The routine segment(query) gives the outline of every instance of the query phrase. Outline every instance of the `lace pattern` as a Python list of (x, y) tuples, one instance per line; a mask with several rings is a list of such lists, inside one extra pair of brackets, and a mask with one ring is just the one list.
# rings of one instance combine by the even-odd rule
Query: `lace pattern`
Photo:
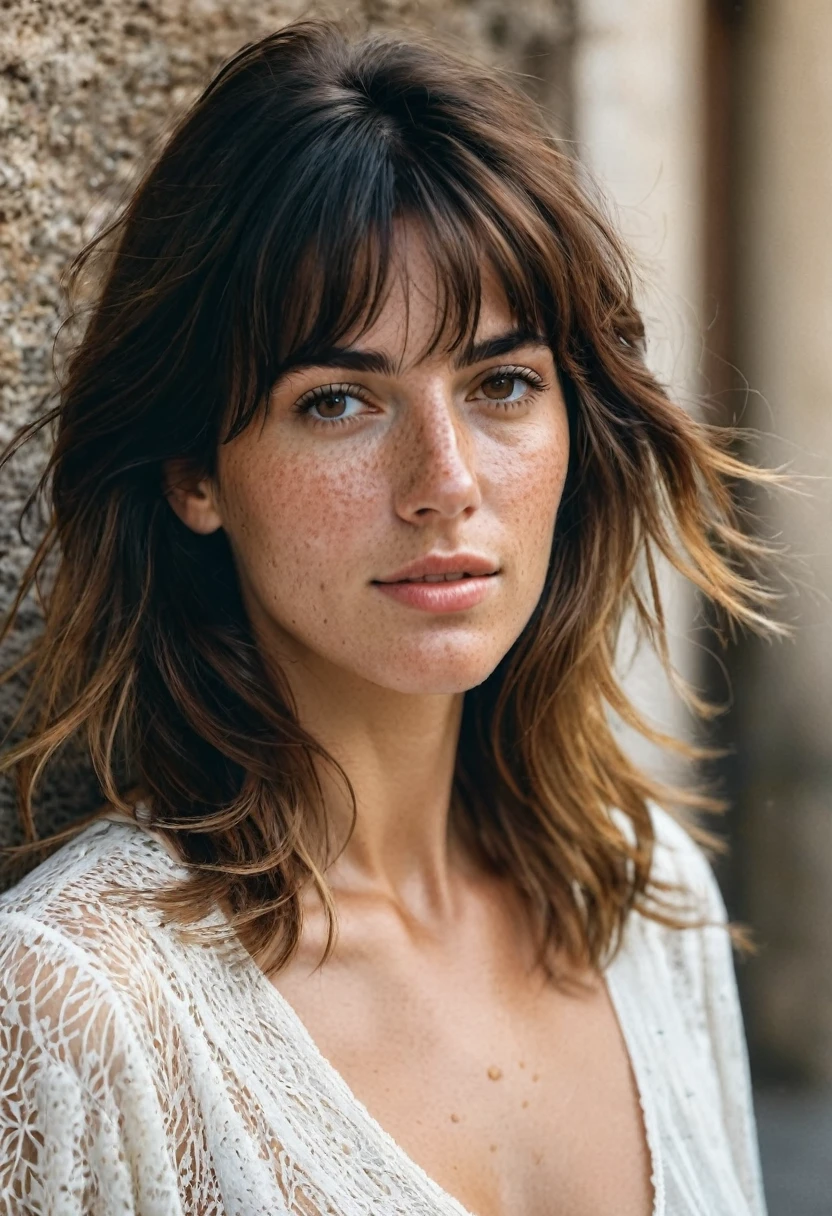
[[(0, 898), (0, 1213), (4, 1216), (426, 1216), (473, 1216), (424, 1172), (375, 1121), (318, 1049), (295, 1013), (243, 949), (188, 946), (153, 910), (116, 908), (101, 896), (111, 881), (143, 887), (168, 881), (180, 866), (155, 836), (136, 823), (102, 820), (89, 826)], [(656, 1216), (765, 1216), (745, 1046), (728, 935), (721, 926), (673, 932), (633, 914), (607, 978), (638, 1083), (652, 1160)], [(655, 813), (660, 876), (687, 883), (713, 918), (724, 921), (725, 910), (708, 862), (683, 830), (658, 809)]]

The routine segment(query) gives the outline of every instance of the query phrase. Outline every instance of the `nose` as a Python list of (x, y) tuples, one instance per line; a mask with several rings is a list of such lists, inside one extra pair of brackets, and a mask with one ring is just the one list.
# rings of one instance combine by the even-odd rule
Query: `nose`
[(407, 412), (408, 422), (402, 434), (396, 458), (398, 466), (395, 477), (397, 514), (408, 522), (421, 524), (440, 518), (451, 518), (474, 511), (482, 501), (476, 466), (474, 437), (455, 404), (452, 394), (442, 388), (422, 395)]

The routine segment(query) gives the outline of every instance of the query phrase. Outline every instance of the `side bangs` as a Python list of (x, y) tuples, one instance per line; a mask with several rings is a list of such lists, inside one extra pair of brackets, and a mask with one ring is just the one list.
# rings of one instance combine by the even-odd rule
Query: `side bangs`
[(536, 207), (475, 159), (475, 190), (470, 163), (451, 174), (446, 165), (420, 164), (378, 146), (378, 132), (373, 132), (375, 147), (333, 141), (332, 156), (313, 155), (269, 222), (251, 233), (240, 279), (251, 286), (248, 294), (237, 288), (238, 309), (234, 324), (232, 415), (225, 442), (242, 432), (266, 400), (275, 382), (296, 363), (312, 363), (317, 355), (345, 342), (358, 340), (376, 322), (400, 269), (397, 223), (409, 220), (422, 237), (435, 271), (437, 318), (427, 345), (418, 357), (472, 346), (480, 318), (483, 273), (487, 265), (496, 276), (518, 328), (542, 334), (555, 347), (565, 291), (565, 267), (558, 265), (556, 238)]

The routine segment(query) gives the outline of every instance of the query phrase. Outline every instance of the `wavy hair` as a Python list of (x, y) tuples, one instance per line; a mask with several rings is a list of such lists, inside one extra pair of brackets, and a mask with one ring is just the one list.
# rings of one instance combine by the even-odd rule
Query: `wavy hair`
[[(666, 630), (655, 565), (660, 554), (721, 609), (727, 623), (767, 630), (771, 595), (754, 572), (766, 546), (741, 529), (734, 482), (768, 478), (731, 455), (731, 433), (696, 420), (673, 400), (647, 367), (628, 253), (539, 112), (507, 77), (415, 35), (354, 35), (338, 22), (304, 19), (240, 50), (217, 74), (168, 139), (116, 220), (75, 259), (70, 279), (75, 298), (96, 279), (88, 320), (67, 361), (57, 405), (16, 435), (4, 458), (46, 424), (55, 428), (51, 460), (34, 493), (48, 501), (50, 525), (19, 587), (2, 636), (44, 570), (53, 570), (42, 603), (46, 626), (32, 650), (5, 673), (33, 669), (14, 729), (26, 728), (1, 761), (16, 777), (25, 843), (5, 853), (28, 858), (56, 847), (102, 813), (98, 811), (40, 840), (35, 833), (33, 794), (45, 767), (68, 741), (84, 743), (107, 804), (132, 815), (137, 791), (152, 810), (153, 824), (189, 869), (185, 880), (132, 898), (149, 899), (195, 940), (205, 938), (197, 923), (217, 903), (228, 909), (232, 929), (267, 972), (279, 970), (295, 952), (302, 928), (301, 893), (312, 882), (327, 912), (329, 957), (338, 923), (325, 872), (331, 856), (319, 766), (333, 764), (356, 803), (348, 777), (299, 721), (284, 677), (264, 665), (244, 611), (226, 534), (196, 535), (180, 522), (165, 498), (162, 466), (175, 458), (213, 474), (218, 448), (253, 422), (282, 371), (375, 319), (384, 299), (395, 220), (418, 219), (442, 286), (433, 347), (469, 342), (477, 324), (483, 260), (493, 266), (519, 324), (547, 335), (568, 406), (572, 450), (544, 592), (522, 635), (486, 681), (466, 693), (450, 814), (481, 863), (511, 879), (533, 913), (544, 966), (553, 949), (596, 967), (615, 947), (632, 908), (672, 926), (686, 924), (650, 871), (654, 844), (650, 801), (709, 807), (706, 794), (660, 788), (627, 758), (609, 721), (613, 713), (656, 742), (674, 746), (638, 715), (616, 678), (614, 656), (622, 620), (629, 611), (669, 667)], [(709, 707), (683, 689), (689, 703), (704, 715)], [(627, 816), (633, 832), (623, 831), (611, 808)]]

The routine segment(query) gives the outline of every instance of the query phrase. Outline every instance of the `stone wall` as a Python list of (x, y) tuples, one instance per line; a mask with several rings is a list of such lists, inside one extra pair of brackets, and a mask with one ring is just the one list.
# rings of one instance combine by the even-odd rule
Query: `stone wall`
[[(17, 427), (37, 416), (53, 382), (52, 346), (62, 313), (61, 276), (70, 259), (111, 213), (157, 142), (229, 53), (300, 14), (333, 11), (292, 0), (52, 0), (3, 0), (0, 44), (0, 444), (4, 445)], [(547, 107), (556, 126), (568, 121), (570, 98), (568, 69), (571, 22), (569, 0), (527, 0), (519, 7), (492, 0), (362, 0), (348, 9), (363, 25), (429, 27), (479, 55), (486, 63), (497, 61), (521, 74), (518, 79)], [(48, 441), (45, 436), (27, 447), (0, 475), (0, 609), (5, 612), (38, 531), (35, 520), (24, 540), (17, 533), (17, 515), (44, 462)], [(94, 803), (96, 789), (82, 760), (66, 756), (43, 787), (41, 818), (44, 826), (58, 826)], [(27, 603), (16, 634), (2, 647), (2, 668), (23, 652), (38, 628), (37, 606)], [(8, 782), (0, 788), (0, 835), (13, 840), (13, 792)], [(22, 692), (19, 678), (0, 686), (0, 719), (7, 722)]]

